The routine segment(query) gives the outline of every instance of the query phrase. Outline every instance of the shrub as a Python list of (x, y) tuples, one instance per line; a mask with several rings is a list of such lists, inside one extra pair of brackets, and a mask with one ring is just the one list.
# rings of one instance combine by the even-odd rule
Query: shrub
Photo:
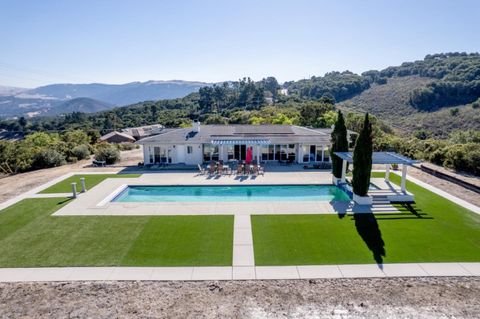
[(459, 109), (457, 108), (452, 108), (454, 109), (450, 109), (450, 112), (451, 116), (455, 116), (458, 115), (459, 111)]
[(71, 152), (73, 156), (77, 158), (79, 160), (81, 160), (89, 157), (90, 153), (90, 150), (88, 145), (82, 144), (83, 145), (79, 145), (73, 148)]
[(337, 155), (333, 154), (335, 152), (348, 152), (348, 146), (347, 131), (342, 113), (339, 109), (338, 113), (337, 118), (334, 129), (331, 134), (332, 148), (332, 170), (333, 175), (337, 178), (341, 178), (342, 170), (343, 160), (338, 157)]
[(115, 146), (109, 145), (108, 146), (98, 149), (96, 153), (95, 154), (95, 160), (101, 161), (105, 161), (107, 165), (108, 164), (113, 164), (120, 160), (120, 152)]
[(73, 156), (71, 156), (67, 158), (67, 161), (70, 163), (76, 163), (78, 162), (78, 158)]
[(120, 143), (122, 144), (117, 144), (117, 148), (121, 151), (133, 150), (134, 149), (139, 148), (139, 146), (135, 144), (131, 143)]
[(66, 163), (65, 158), (62, 154), (55, 150), (50, 149), (46, 149), (40, 151), (34, 155), (34, 158), (32, 166), (35, 168), (46, 168), (59, 166), (67, 164)]

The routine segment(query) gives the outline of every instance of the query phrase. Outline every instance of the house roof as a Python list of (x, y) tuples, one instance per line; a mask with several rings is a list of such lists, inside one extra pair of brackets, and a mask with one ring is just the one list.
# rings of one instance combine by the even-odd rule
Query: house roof
[(100, 137), (100, 140), (103, 141), (107, 140), (112, 137), (115, 136), (120, 136), (132, 141), (135, 141), (135, 138), (134, 138), (130, 135), (129, 134), (116, 131), (113, 131)]
[[(372, 164), (402, 164), (411, 165), (417, 163), (418, 161), (410, 159), (411, 158), (406, 157), (394, 152), (372, 152)], [(349, 163), (353, 163), (353, 152), (335, 152), (334, 154), (341, 158), (341, 159), (345, 160)]]
[(163, 134), (158, 135), (145, 138), (137, 142), (140, 144), (181, 144), (190, 143), (194, 144), (203, 143), (211, 143), (214, 141), (227, 141), (240, 144), (246, 140), (267, 140), (272, 144), (283, 144), (308, 143), (325, 145), (330, 143), (330, 131), (319, 131), (299, 126), (281, 125), (200, 125), (200, 132), (195, 132), (190, 128), (184, 128), (174, 129)]

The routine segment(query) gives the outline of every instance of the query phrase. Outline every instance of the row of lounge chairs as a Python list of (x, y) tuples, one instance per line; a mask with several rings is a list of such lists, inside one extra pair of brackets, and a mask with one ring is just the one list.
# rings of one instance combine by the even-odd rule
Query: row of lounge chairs
[(198, 167), (200, 175), (218, 176), (225, 175), (233, 175), (233, 174), (241, 176), (250, 175), (256, 176), (260, 175), (264, 175), (264, 167), (259, 164), (255, 163), (245, 164), (247, 163), (231, 163), (225, 164), (221, 162), (211, 162), (204, 167), (199, 164), (198, 163)]

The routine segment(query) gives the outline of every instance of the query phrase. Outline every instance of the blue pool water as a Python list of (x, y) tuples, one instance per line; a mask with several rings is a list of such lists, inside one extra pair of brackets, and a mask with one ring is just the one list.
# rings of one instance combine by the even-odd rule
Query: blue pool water
[(349, 201), (348, 195), (336, 186), (326, 185), (258, 185), (254, 186), (129, 186), (111, 201), (118, 202), (235, 202), (260, 201)]

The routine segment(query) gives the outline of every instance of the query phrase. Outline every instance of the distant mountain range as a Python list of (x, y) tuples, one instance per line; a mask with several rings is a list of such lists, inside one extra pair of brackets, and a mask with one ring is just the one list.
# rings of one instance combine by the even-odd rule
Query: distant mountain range
[(75, 111), (88, 112), (93, 112), (110, 109), (114, 107), (126, 105), (149, 100), (180, 98), (198, 90), (202, 87), (210, 85), (210, 83), (175, 80), (171, 81), (158, 81), (136, 82), (124, 84), (103, 84), (99, 83), (85, 84), (54, 84), (31, 89), (0, 86), (0, 118), (8, 118), (22, 116), (31, 117), (35, 116), (61, 114)]

